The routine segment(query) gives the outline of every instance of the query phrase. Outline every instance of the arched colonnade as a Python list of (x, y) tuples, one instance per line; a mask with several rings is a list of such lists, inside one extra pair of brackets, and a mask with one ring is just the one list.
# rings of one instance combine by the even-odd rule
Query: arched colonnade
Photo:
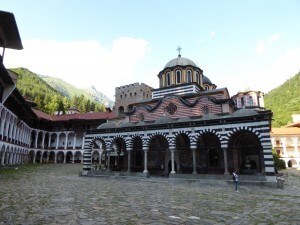
[(136, 132), (87, 134), (86, 137), (84, 157), (84, 166), (83, 170), (92, 170), (92, 163), (95, 154), (99, 155), (99, 164), (103, 166), (107, 171), (116, 170), (130, 172), (140, 172), (153, 174), (173, 174), (177, 173), (188, 174), (228, 174), (234, 171), (238, 171), (242, 174), (257, 174), (274, 175), (274, 170), (271, 147), (269, 144), (265, 144), (265, 140), (270, 139), (269, 133), (267, 129), (263, 132), (261, 128), (254, 128), (241, 126), (236, 128), (231, 128), (211, 129), (200, 128), (180, 129), (157, 130)]

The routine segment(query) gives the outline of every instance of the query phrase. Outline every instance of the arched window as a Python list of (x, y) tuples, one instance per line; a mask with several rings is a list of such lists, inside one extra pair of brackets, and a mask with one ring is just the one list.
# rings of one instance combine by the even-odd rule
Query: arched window
[(124, 107), (122, 106), (120, 106), (118, 112), (119, 110), (119, 114), (124, 114)]
[(209, 89), (209, 87), (207, 86), (205, 86), (205, 90), (208, 91)]
[(253, 106), (253, 100), (252, 96), (249, 96), (249, 106)]
[(189, 70), (187, 72), (187, 83), (191, 83), (192, 81), (192, 72), (193, 71)]
[(200, 76), (198, 72), (196, 72), (196, 83), (199, 84), (200, 84)]
[(180, 84), (181, 82), (181, 70), (176, 70), (176, 84)]
[(167, 86), (171, 85), (170, 73), (168, 72), (166, 75), (166, 82)]

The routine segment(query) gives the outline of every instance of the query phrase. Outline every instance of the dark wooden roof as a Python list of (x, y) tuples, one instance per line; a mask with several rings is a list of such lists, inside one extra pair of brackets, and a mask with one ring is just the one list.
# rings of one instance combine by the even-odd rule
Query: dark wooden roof
[(11, 12), (0, 11), (0, 47), (7, 48), (15, 49), (19, 50), (23, 48), (22, 44), (17, 25), (15, 19), (14, 14), (10, 13)]

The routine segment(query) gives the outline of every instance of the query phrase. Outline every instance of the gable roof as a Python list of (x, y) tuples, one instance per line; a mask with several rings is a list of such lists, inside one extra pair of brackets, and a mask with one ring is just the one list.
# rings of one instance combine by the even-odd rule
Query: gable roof
[(23, 48), (22, 44), (17, 25), (15, 19), (14, 14), (10, 13), (11, 12), (0, 11), (0, 46), (4, 48), (8, 48), (15, 49), (19, 50)]
[(47, 120), (55, 122), (56, 121), (61, 121), (80, 120), (107, 120), (115, 117), (115, 113), (113, 112), (103, 112), (83, 113), (68, 114), (60, 115), (50, 115), (41, 111), (36, 109), (32, 109), (34, 113), (38, 116), (38, 118)]

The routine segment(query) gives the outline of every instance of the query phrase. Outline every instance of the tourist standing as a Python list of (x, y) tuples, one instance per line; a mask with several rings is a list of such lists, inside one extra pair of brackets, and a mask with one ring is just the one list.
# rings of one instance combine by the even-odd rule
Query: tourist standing
[(235, 191), (238, 192), (238, 172), (233, 172), (233, 178), (235, 187)]

